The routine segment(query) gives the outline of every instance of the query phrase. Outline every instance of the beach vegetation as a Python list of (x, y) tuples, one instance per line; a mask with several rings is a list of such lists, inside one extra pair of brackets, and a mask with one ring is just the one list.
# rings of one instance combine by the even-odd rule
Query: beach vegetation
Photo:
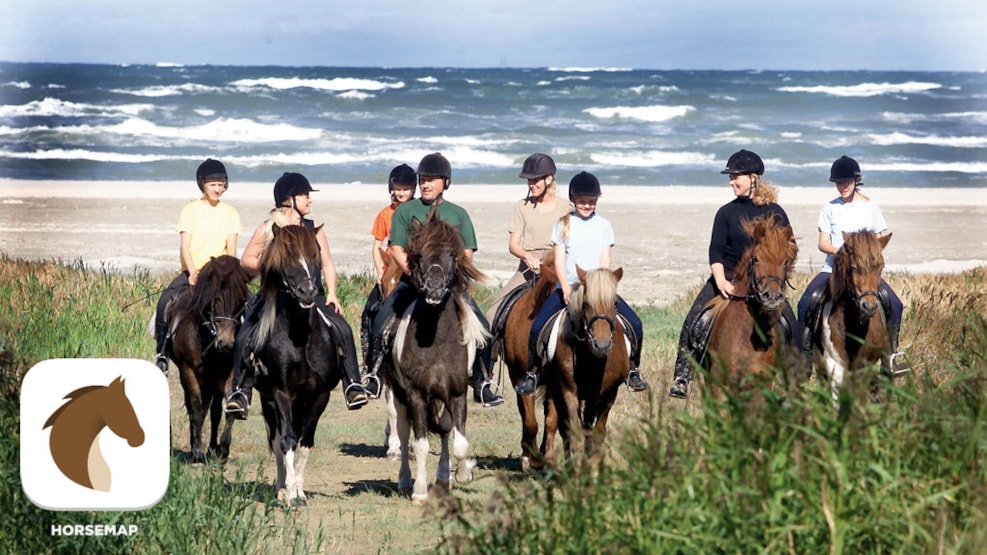
[[(575, 553), (818, 552), (973, 553), (987, 550), (987, 532), (980, 525), (987, 510), (987, 281), (985, 267), (954, 275), (898, 275), (888, 278), (907, 306), (901, 340), (915, 371), (885, 387), (889, 393), (881, 404), (850, 393), (838, 412), (825, 385), (814, 381), (791, 388), (764, 391), (768, 402), (754, 414), (740, 398), (720, 401), (695, 393), (685, 402), (666, 397), (679, 328), (695, 290), (667, 307), (636, 307), (647, 331), (642, 370), (652, 389), (646, 394), (621, 393), (610, 421), (609, 452), (602, 460), (573, 459), (544, 474), (523, 474), (519, 461), (520, 424), (510, 401), (500, 408), (482, 409), (471, 402), (467, 432), (478, 462), (477, 479), (419, 509), (396, 491), (397, 463), (383, 457), (383, 406), (380, 400), (359, 411), (346, 411), (337, 393), (330, 402), (307, 468), (308, 508), (289, 511), (273, 502), (274, 465), (259, 410), (235, 427), (230, 462), (193, 465), (187, 461), (187, 422), (176, 372), (170, 372), (173, 459), (170, 485), (163, 499), (152, 509), (125, 513), (51, 512), (33, 506), (19, 487), (19, 378), (38, 361), (61, 357), (119, 357), (152, 360), (153, 343), (146, 330), (158, 291), (171, 277), (86, 267), (80, 262), (29, 262), (0, 256), (0, 426), (8, 432), (0, 438), (0, 531), (5, 551), (27, 553), (301, 553), (316, 552)], [(345, 316), (356, 331), (371, 276), (340, 277), (338, 289)], [(53, 525), (137, 525), (137, 534), (94, 536), (53, 535)], [(496, 292), (481, 288), (476, 291), (482, 308)], [(803, 287), (810, 275), (794, 278), (796, 288)]]

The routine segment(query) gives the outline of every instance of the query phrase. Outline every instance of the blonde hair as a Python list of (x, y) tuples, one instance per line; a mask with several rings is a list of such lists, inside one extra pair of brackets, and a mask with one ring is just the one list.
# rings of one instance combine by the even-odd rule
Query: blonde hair
[(758, 206), (762, 206), (773, 203), (777, 203), (778, 195), (777, 189), (773, 185), (766, 181), (761, 181), (759, 177), (756, 177), (753, 184), (754, 189), (751, 195), (751, 200), (754, 205)]
[(289, 206), (280, 206), (271, 210), (270, 217), (265, 223), (265, 245), (270, 243), (273, 238), (273, 233), (272, 228), (275, 223), (282, 228), (293, 224), (292, 219), (294, 209)]

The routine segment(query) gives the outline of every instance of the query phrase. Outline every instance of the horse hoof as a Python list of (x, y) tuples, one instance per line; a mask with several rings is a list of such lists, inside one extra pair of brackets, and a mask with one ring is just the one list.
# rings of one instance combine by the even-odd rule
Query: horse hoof
[(429, 499), (428, 494), (412, 494), (411, 498), (413, 505), (417, 506), (421, 506), (428, 503)]
[(457, 468), (456, 475), (456, 481), (462, 483), (470, 482), (473, 478), (473, 470), (477, 465), (477, 460), (473, 458), (469, 458), (461, 461)]
[(400, 451), (398, 450), (389, 450), (386, 452), (386, 456), (389, 460), (396, 461), (400, 459)]
[(291, 500), (291, 505), (293, 508), (302, 507), (307, 507), (307, 499), (303, 496), (301, 496)]

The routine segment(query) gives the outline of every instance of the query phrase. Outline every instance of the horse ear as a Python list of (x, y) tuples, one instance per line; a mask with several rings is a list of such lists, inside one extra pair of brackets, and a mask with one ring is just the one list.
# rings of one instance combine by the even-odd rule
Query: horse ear
[(281, 230), (281, 228), (277, 223), (273, 223), (271, 228), (272, 234), (273, 237), (277, 237), (279, 234)]
[(882, 250), (886, 247), (890, 240), (892, 235), (892, 233), (888, 233), (887, 235), (881, 237), (879, 240)]
[(579, 281), (585, 281), (586, 273), (577, 263), (576, 267), (576, 271)]
[(424, 224), (416, 217), (413, 217), (410, 223), (410, 230), (413, 234), (418, 232)]
[(109, 387), (123, 387), (124, 385), (124, 379), (121, 377), (123, 376), (119, 376), (109, 384)]
[(622, 267), (620, 267), (613, 271), (613, 274), (616, 278), (618, 282), (622, 279), (623, 275), (623, 271)]
[(314, 229), (314, 231), (316, 234), (321, 230), (322, 230), (325, 224), (321, 224)]
[(845, 244), (849, 241), (850, 237), (850, 235), (848, 232), (844, 231), (842, 233), (844, 244)]
[(385, 249), (381, 248), (378, 247), (381, 257), (384, 262), (385, 265), (390, 265), (392, 261), (392, 257), (391, 256)]

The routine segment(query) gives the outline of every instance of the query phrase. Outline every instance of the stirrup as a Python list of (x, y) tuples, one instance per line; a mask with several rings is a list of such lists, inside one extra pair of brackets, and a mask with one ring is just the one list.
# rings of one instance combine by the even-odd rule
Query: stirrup
[(515, 390), (518, 395), (527, 396), (533, 395), (538, 385), (538, 375), (532, 372), (528, 372), (520, 382), (515, 386)]
[(478, 388), (474, 387), (474, 399), (485, 407), (488, 408), (498, 406), (504, 403), (504, 397), (493, 390), (494, 383), (490, 380), (485, 380)]
[(638, 392), (642, 392), (648, 390), (649, 387), (647, 383), (641, 376), (641, 372), (639, 368), (634, 368), (629, 371), (628, 377), (625, 381), (627, 386), (631, 391)]
[(688, 394), (688, 381), (681, 378), (675, 378), (669, 390), (668, 395), (675, 398), (685, 399)]
[(382, 388), (381, 381), (377, 375), (369, 374), (364, 377), (363, 385), (369, 399), (378, 399)]
[(367, 404), (368, 400), (367, 390), (359, 383), (352, 383), (344, 389), (344, 399), (349, 410), (356, 410)]
[(162, 372), (166, 374), (169, 369), (169, 362), (167, 357), (163, 354), (158, 354), (155, 360), (155, 364)]
[(912, 369), (910, 362), (904, 352), (900, 351), (890, 355), (889, 360), (889, 369), (891, 377), (896, 377), (903, 374), (910, 373)]
[(246, 420), (248, 413), (248, 400), (245, 393), (239, 390), (236, 390), (228, 397), (224, 411), (226, 413), (232, 418), (240, 420)]

